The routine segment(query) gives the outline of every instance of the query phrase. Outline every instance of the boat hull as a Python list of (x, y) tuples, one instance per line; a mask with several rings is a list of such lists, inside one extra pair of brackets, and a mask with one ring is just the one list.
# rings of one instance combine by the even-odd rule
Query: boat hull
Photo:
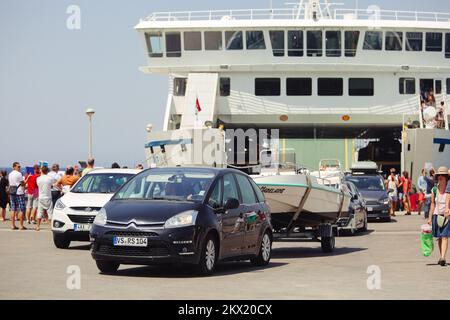
[[(321, 185), (320, 186), (314, 178), (309, 185), (307, 175), (295, 175), (289, 176), (278, 175), (274, 176), (259, 176), (253, 178), (264, 194), (272, 212), (272, 223), (276, 231), (289, 227), (314, 227), (322, 224), (335, 223), (339, 218), (347, 215), (350, 202), (350, 196), (338, 189)], [(303, 198), (304, 204), (297, 218), (293, 224), (291, 223), (295, 215), (302, 203)], [(308, 189), (310, 189), (309, 193), (307, 194)]]

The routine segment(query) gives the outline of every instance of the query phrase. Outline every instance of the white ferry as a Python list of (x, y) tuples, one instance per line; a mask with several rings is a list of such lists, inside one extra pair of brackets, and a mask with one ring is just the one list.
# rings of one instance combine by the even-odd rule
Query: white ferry
[[(449, 107), (450, 77), (450, 13), (380, 10), (375, 7), (367, 9), (347, 9), (324, 1), (314, 0), (302, 1), (290, 8), (207, 11), (159, 12), (141, 20), (135, 28), (140, 34), (147, 50), (148, 64), (140, 68), (144, 73), (169, 75), (169, 90), (162, 132), (149, 131), (146, 149), (149, 165), (204, 165), (205, 161), (194, 159), (200, 152), (194, 151), (195, 145), (200, 145), (202, 133), (208, 132), (217, 142), (212, 149), (216, 157), (215, 166), (233, 165), (235, 156), (227, 156), (225, 129), (279, 129), (277, 161), (309, 162), (310, 167), (322, 158), (337, 158), (349, 169), (353, 160), (373, 160), (385, 166), (397, 166), (416, 174), (425, 161), (432, 161), (435, 167), (450, 161)], [(432, 96), (437, 109), (442, 104), (443, 130), (424, 129), (432, 117), (423, 117), (420, 100), (427, 100)], [(416, 161), (416, 145), (422, 138), (429, 142), (425, 151), (433, 159)], [(357, 154), (360, 139), (372, 139), (372, 143)], [(293, 157), (285, 150), (292, 150)], [(243, 166), (252, 164), (248, 160)], [(417, 129), (407, 131), (406, 127)]]

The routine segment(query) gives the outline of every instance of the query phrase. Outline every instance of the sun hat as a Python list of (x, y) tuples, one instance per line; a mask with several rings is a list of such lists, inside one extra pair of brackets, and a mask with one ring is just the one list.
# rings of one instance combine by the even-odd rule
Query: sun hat
[(450, 172), (448, 168), (444, 166), (443, 167), (439, 167), (439, 168), (435, 173), (436, 176), (441, 175), (447, 176), (448, 177)]

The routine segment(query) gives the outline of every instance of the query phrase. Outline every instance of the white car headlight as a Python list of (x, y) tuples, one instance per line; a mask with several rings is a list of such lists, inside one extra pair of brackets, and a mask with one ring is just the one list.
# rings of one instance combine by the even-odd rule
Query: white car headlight
[(95, 218), (93, 223), (96, 225), (101, 226), (105, 226), (107, 221), (107, 216), (106, 211), (103, 207), (98, 213)]
[(60, 210), (62, 210), (66, 208), (65, 204), (63, 203), (61, 199), (58, 199), (55, 204), (55, 209)]
[(380, 204), (384, 204), (385, 205), (389, 204), (389, 200), (390, 202), (389, 198), (385, 198), (387, 199), (383, 199), (379, 201)]
[(183, 212), (174, 216), (166, 221), (164, 228), (173, 228), (184, 227), (188, 226), (195, 225), (197, 216), (198, 215), (198, 211), (192, 210), (184, 212)]

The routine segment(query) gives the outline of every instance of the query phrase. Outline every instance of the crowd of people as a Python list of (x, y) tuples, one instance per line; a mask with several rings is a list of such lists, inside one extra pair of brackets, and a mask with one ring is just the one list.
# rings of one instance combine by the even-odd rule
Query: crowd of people
[[(24, 175), (21, 166), (19, 162), (14, 162), (12, 166), (12, 170), (9, 174), (5, 171), (0, 171), (0, 221), (7, 221), (6, 209), (9, 204), (10, 219), (12, 230), (27, 230), (25, 223), (26, 221), (29, 225), (36, 224), (35, 230), (40, 232), (41, 223), (50, 223), (53, 209), (56, 202), (64, 193), (68, 192), (77, 181), (94, 169), (95, 163), (95, 159), (92, 158), (87, 161), (86, 167), (82, 169), (77, 165), (67, 167), (64, 173), (61, 173), (59, 164), (53, 164), (50, 169), (47, 165), (33, 165), (33, 171)], [(118, 163), (113, 163), (111, 167), (116, 169), (121, 168)], [(145, 168), (140, 163), (136, 168), (142, 170)], [(18, 221), (19, 227), (16, 226)]]
[[(417, 209), (419, 215), (423, 214), (428, 223), (432, 228), (434, 237), (438, 239), (438, 245), (440, 253), (439, 265), (446, 266), (446, 255), (448, 248), (448, 239), (450, 236), (450, 172), (447, 167), (441, 167), (436, 171), (433, 169), (423, 169), (417, 181), (416, 189)], [(406, 211), (406, 215), (411, 215), (412, 207), (412, 191), (413, 185), (408, 172), (404, 171), (401, 175), (397, 175), (395, 169), (391, 169), (390, 174), (386, 180), (386, 184), (392, 204), (391, 209), (391, 215), (394, 216), (397, 211)]]
[[(427, 128), (432, 129), (445, 129), (445, 102), (443, 101), (440, 102), (439, 106), (437, 105), (435, 97), (433, 88), (429, 88), (428, 90), (421, 90), (421, 111), (423, 120)], [(426, 113), (434, 115), (433, 119), (427, 119)], [(433, 112), (429, 112), (430, 109)]]

